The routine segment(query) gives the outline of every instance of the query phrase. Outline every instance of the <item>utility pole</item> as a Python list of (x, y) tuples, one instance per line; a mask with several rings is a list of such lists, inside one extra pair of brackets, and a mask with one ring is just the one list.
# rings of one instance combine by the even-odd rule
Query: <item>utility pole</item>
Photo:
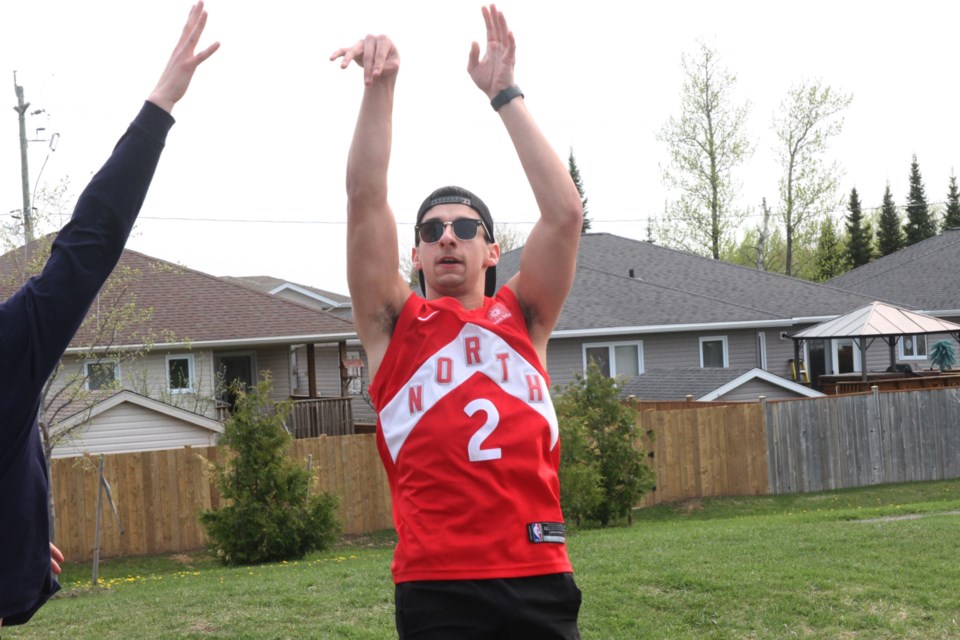
[(25, 117), (29, 103), (24, 102), (24, 94), (23, 87), (18, 85), (16, 79), (16, 74), (14, 70), (14, 85), (18, 103), (14, 108), (19, 113), (19, 125), (22, 183), (23, 207), (22, 211), (24, 228), (25, 244), (29, 244), (33, 239), (33, 225), (29, 184), (26, 127)]

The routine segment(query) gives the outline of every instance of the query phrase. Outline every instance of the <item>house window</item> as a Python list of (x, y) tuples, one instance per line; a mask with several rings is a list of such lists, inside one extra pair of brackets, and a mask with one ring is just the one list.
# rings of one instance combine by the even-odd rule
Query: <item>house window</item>
[(195, 375), (194, 370), (194, 358), (192, 354), (186, 355), (168, 355), (166, 359), (168, 390), (172, 393), (191, 393), (195, 391), (194, 384)]
[(903, 335), (899, 341), (900, 349), (899, 358), (905, 360), (923, 360), (927, 358), (927, 348), (926, 335), (920, 334), (914, 334), (912, 335)]
[(700, 352), (701, 368), (725, 368), (729, 367), (728, 352), (727, 336), (715, 336), (713, 337), (700, 337)]
[(757, 333), (757, 353), (758, 357), (757, 366), (762, 369), (767, 370), (767, 353), (765, 332), (761, 331)]
[(596, 363), (602, 374), (608, 377), (625, 376), (636, 376), (643, 372), (642, 357), (642, 341), (595, 344), (584, 344), (583, 349), (584, 374), (591, 362)]
[(119, 366), (117, 361), (113, 360), (100, 360), (96, 361), (88, 361), (84, 363), (84, 371), (86, 378), (86, 388), (91, 391), (112, 388), (116, 386), (116, 382), (119, 378)]

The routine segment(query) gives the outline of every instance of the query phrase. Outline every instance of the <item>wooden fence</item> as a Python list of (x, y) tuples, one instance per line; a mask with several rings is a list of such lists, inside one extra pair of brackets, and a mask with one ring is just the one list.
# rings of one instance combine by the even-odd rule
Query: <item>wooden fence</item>
[(639, 507), (699, 497), (730, 495), (755, 495), (768, 493), (768, 473), (763, 411), (759, 403), (729, 404), (716, 406), (698, 403), (682, 409), (657, 411), (642, 411), (638, 416), (638, 425), (644, 435), (642, 445), (652, 456), (647, 459), (655, 472), (655, 488), (645, 494)]
[(893, 392), (877, 392), (845, 396), (833, 396), (814, 400), (767, 403), (765, 410), (767, 440), (769, 444), (770, 493), (812, 492), (877, 484), (943, 479), (960, 477), (960, 388), (939, 389)]
[(655, 470), (656, 488), (644, 496), (640, 506), (711, 496), (800, 493), (892, 483), (960, 478), (960, 388), (886, 392), (875, 390), (863, 394), (718, 406), (713, 403), (680, 404), (674, 409), (649, 410), (641, 402), (638, 424), (645, 435), (640, 444), (654, 455), (647, 461)]
[[(640, 411), (637, 427), (655, 473), (656, 488), (643, 497), (642, 506), (709, 496), (797, 493), (877, 484), (960, 477), (960, 389), (940, 389), (739, 404), (684, 403), (680, 409)], [(102, 557), (176, 552), (201, 548), (206, 540), (195, 514), (218, 503), (206, 460), (216, 456), (216, 447), (108, 455), (105, 470), (127, 534), (120, 536), (108, 505), (103, 505)], [(364, 533), (392, 527), (388, 482), (377, 453), (374, 434), (295, 440), (290, 454), (302, 461), (309, 458), (321, 489), (341, 496), (339, 517), (345, 533)], [(63, 458), (52, 461), (58, 526), (57, 542), (72, 561), (92, 558), (97, 481), (94, 458)]]
[[(216, 506), (219, 502), (208, 463), (216, 459), (217, 447), (187, 448), (182, 449), (110, 455), (105, 456), (105, 473), (125, 531), (122, 536), (106, 501), (102, 508), (101, 557), (170, 553), (201, 548), (208, 540), (196, 517), (199, 511)], [(293, 441), (291, 455), (303, 462), (309, 454), (320, 490), (340, 495), (339, 519), (345, 533), (361, 533), (390, 528), (392, 524), (388, 483), (379, 460), (373, 434), (341, 437), (323, 437)], [(97, 483), (97, 458), (82, 457), (53, 459), (52, 472), (57, 524), (57, 543), (72, 562), (92, 559), (96, 511)]]

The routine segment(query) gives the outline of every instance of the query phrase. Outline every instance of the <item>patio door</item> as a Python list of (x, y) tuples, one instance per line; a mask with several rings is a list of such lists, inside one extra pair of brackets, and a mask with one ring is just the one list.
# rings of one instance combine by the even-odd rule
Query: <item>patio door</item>
[(862, 360), (859, 346), (856, 340), (850, 338), (832, 339), (832, 374), (838, 374), (860, 372), (862, 371)]
[(224, 385), (220, 399), (233, 409), (236, 401), (236, 389), (248, 389), (256, 384), (256, 370), (255, 355), (252, 351), (242, 353), (224, 353), (216, 355), (216, 366)]

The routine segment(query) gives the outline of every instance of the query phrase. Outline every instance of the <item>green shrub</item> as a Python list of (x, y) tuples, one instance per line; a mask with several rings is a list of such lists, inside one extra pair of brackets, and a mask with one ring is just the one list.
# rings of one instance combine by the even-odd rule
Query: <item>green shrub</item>
[(329, 494), (311, 495), (312, 475), (288, 456), (291, 439), (284, 426), (285, 416), (289, 414), (289, 404), (275, 404), (270, 398), (271, 382), (267, 379), (248, 392), (239, 392), (236, 406), (225, 426), (225, 432), (220, 444), (222, 462), (216, 465), (215, 483), (225, 504), (221, 508), (202, 512), (199, 517), (211, 540), (210, 548), (226, 564), (243, 565), (303, 558), (306, 553), (327, 548), (336, 538), (340, 529), (335, 516), (337, 498)]
[(596, 522), (603, 526), (627, 516), (640, 497), (653, 483), (653, 471), (643, 463), (645, 453), (640, 445), (636, 424), (636, 409), (619, 399), (616, 380), (603, 375), (595, 364), (591, 363), (587, 373), (565, 387), (555, 400), (561, 435), (561, 461), (560, 465), (561, 505), (567, 518), (579, 523)]

